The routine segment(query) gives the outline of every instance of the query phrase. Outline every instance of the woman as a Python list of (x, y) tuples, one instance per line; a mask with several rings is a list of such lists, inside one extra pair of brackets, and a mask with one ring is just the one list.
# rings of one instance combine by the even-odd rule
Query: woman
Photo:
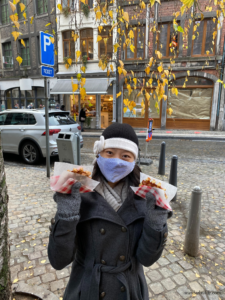
[(83, 130), (85, 119), (86, 121), (86, 109), (84, 106), (80, 111), (79, 117), (79, 121), (81, 124), (81, 131), (84, 132), (84, 128)]
[(114, 123), (104, 130), (99, 141), (95, 142), (94, 151), (97, 156), (93, 171), (92, 178), (101, 182), (92, 193), (79, 194), (80, 183), (76, 183), (72, 188), (72, 195), (55, 194), (54, 199), (57, 204), (57, 212), (55, 217), (52, 221), (51, 232), (49, 240), (48, 254), (51, 265), (59, 271), (72, 262), (72, 272), (64, 296), (63, 300), (96, 300), (103, 298), (107, 300), (148, 300), (148, 290), (142, 266), (150, 266), (160, 258), (166, 241), (167, 234), (167, 218), (171, 216), (167, 211), (155, 205), (157, 200), (151, 193), (147, 193), (147, 201), (134, 194), (129, 186), (138, 186), (140, 182), (140, 169), (135, 163), (138, 156), (138, 139), (131, 125)]

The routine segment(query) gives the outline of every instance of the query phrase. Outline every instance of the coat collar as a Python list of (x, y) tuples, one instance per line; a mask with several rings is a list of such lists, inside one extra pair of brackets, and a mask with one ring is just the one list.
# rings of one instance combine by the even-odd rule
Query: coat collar
[(126, 226), (130, 224), (136, 220), (145, 217), (146, 205), (146, 200), (143, 199), (136, 195), (135, 196), (133, 192), (130, 188), (129, 191), (128, 196), (118, 211), (116, 212), (101, 195), (96, 192), (86, 193), (82, 194), (81, 198), (82, 198), (80, 213), (80, 223), (91, 219), (103, 219), (117, 224), (122, 226)]

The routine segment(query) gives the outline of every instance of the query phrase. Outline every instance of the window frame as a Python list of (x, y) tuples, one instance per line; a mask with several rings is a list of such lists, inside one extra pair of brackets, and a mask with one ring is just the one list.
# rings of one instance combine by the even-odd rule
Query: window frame
[[(63, 58), (68, 56), (65, 56), (64, 43), (65, 42), (69, 42), (69, 57), (71, 57), (74, 62), (75, 60), (75, 50), (74, 53), (74, 59), (71, 55), (71, 40), (74, 44), (74, 50), (75, 48), (75, 43), (73, 38), (72, 35), (73, 30), (67, 30), (62, 32), (63, 46)], [(71, 34), (71, 38), (67, 39), (67, 37), (65, 40), (64, 36), (64, 32), (65, 34), (66, 32), (70, 32)]]
[[(1, 9), (1, 25), (6, 25), (10, 23), (9, 12), (9, 8), (8, 1), (6, 0), (4, 1), (7, 2), (2, 4), (3, 1), (1, 0), (1, 5), (0, 3)], [(7, 20), (3, 23), (2, 19), (3, 21), (2, 15), (3, 17), (3, 7), (6, 7), (5, 14), (6, 12), (6, 16), (5, 20)]]
[[(20, 1), (17, 5), (18, 19), (19, 20), (23, 20), (24, 16), (23, 18), (23, 14), (24, 12), (27, 13), (27, 0), (20, 0)], [(26, 7), (24, 11), (23, 12), (21, 12), (21, 9), (19, 3), (23, 3)]]
[[(40, 15), (48, 13), (48, 1), (46, 0), (38, 0), (36, 1), (37, 15)], [(43, 12), (40, 12), (39, 10), (38, 3), (40, 3), (41, 1), (42, 5), (41, 7), (43, 10)], [(46, 12), (45, 10), (46, 8)]]
[[(94, 40), (93, 35), (94, 31), (93, 28), (83, 28), (85, 29), (81, 29), (80, 32), (80, 46), (81, 56), (82, 54), (82, 49), (83, 45), (82, 44), (85, 39), (86, 52), (89, 59), (89, 60), (93, 60), (94, 58), (94, 43), (93, 39)], [(83, 37), (82, 39), (81, 35), (81, 32), (84, 30), (88, 30), (86, 29), (91, 29), (92, 31), (92, 37)], [(88, 50), (89, 40), (92, 40), (93, 52), (93, 58), (90, 58), (88, 55)], [(81, 58), (82, 60), (82, 57)]]
[[(6, 61), (5, 57), (10, 57), (11, 59), (11, 64), (10, 62), (9, 67), (6, 67), (7, 64), (4, 62), (3, 64), (3, 68), (5, 69), (9, 69), (13, 68), (13, 64), (12, 61), (13, 57), (12, 52), (12, 43), (10, 42), (5, 42), (7, 43), (2, 43), (2, 49), (4, 60), (5, 61)], [(11, 52), (11, 56), (6, 56), (5, 53), (6, 51), (10, 51)], [(7, 46), (5, 45), (10, 45), (10, 49), (3, 49)]]
[[(173, 25), (173, 23), (171, 22), (160, 22), (158, 25), (159, 31), (161, 26), (168, 25), (167, 32), (166, 52), (166, 56), (162, 56), (162, 58), (169, 58), (174, 57), (174, 53), (170, 52), (170, 48), (169, 46), (171, 42), (170, 40), (171, 34), (171, 25)], [(160, 49), (160, 33), (157, 34), (157, 50), (161, 52)], [(180, 35), (178, 31), (177, 36), (177, 50), (176, 57), (178, 57), (179, 43), (179, 37)], [(178, 20), (178, 26), (180, 26), (180, 22)]]
[[(89, 6), (91, 10), (92, 8), (93, 10), (94, 5), (94, 1), (92, 0), (86, 0), (85, 0), (85, 4)], [(82, 5), (83, 7), (84, 3), (80, 1), (79, 7), (81, 11), (82, 9)], [(91, 1), (92, 3), (92, 5), (89, 5), (89, 2)]]
[[(194, 57), (200, 57), (215, 56), (215, 48), (216, 44), (214, 41), (213, 49), (213, 53), (210, 53), (208, 56), (205, 52), (204, 54), (205, 50), (206, 35), (207, 29), (207, 21), (210, 21), (214, 18), (207, 18), (199, 22), (204, 22), (202, 42), (201, 54), (193, 54), (194, 41), (196, 40), (192, 40), (191, 52), (191, 56)], [(215, 28), (217, 31), (217, 24), (215, 21)], [(192, 35), (193, 37), (194, 31), (194, 25), (193, 28)], [(198, 21), (200, 20), (195, 20)]]
[(102, 33), (104, 29), (105, 27), (105, 29), (109, 29), (112, 27), (108, 26), (104, 26), (100, 34), (100, 32), (98, 32), (98, 36), (99, 34), (102, 38), (102, 39), (98, 44), (98, 54), (99, 58), (101, 58), (100, 51), (100, 43), (102, 42), (104, 43), (105, 51), (105, 55), (107, 55), (108, 43), (107, 41), (106, 45), (103, 40), (105, 38), (111, 38), (112, 45), (112, 49), (111, 56), (110, 55), (109, 59), (112, 59), (113, 55), (113, 38), (112, 33), (111, 31), (111, 36), (108, 34), (102, 34)]
[[(142, 59), (146, 58), (145, 57), (145, 44), (146, 26), (140, 26), (136, 25), (138, 26), (129, 26), (127, 30), (126, 31), (128, 37), (129, 30), (131, 30), (132, 29), (134, 33), (134, 47), (135, 45), (134, 57), (132, 58), (127, 58), (127, 47), (126, 45), (125, 52), (125, 60), (142, 60), (139, 58), (137, 58), (137, 41), (138, 29), (140, 28), (144, 28), (144, 42), (143, 51), (143, 55)], [(136, 30), (133, 29), (136, 28)]]
[[(25, 39), (24, 38), (24, 42), (26, 46), (25, 48), (21, 43), (21, 41), (20, 39), (20, 44), (21, 56), (23, 60), (21, 64), (22, 67), (26, 67), (29, 66), (27, 67), (31, 66), (30, 51), (30, 42), (29, 38)], [(25, 59), (24, 60), (23, 54), (24, 56), (23, 51), (27, 52), (24, 54), (27, 56), (28, 56), (27, 51), (28, 48), (29, 50), (29, 58)], [(28, 64), (24, 64), (24, 61), (28, 61), (30, 63)]]

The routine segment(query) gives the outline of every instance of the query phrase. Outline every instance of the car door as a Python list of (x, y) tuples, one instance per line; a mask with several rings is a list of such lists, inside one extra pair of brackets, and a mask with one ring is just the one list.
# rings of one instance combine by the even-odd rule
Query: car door
[(9, 112), (7, 115), (4, 126), (2, 126), (2, 131), (1, 129), (2, 135), (2, 141), (4, 146), (3, 151), (7, 152), (18, 153), (18, 147), (20, 140), (21, 140), (24, 133), (24, 128), (23, 130), (24, 125), (27, 125), (28, 119), (26, 115), (28, 114), (24, 113), (14, 113)]
[(0, 116), (0, 123), (1, 139), (1, 145), (3, 152), (5, 147), (4, 138), (4, 132), (3, 130), (5, 126), (6, 116), (7, 118), (7, 113), (1, 113)]

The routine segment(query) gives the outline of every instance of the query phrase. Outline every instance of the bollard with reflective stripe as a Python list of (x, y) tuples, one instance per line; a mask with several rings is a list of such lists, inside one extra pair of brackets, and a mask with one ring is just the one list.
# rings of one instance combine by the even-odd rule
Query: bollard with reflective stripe
[(159, 163), (158, 174), (161, 175), (165, 175), (165, 155), (166, 143), (163, 141), (161, 145), (161, 150), (160, 154)]
[[(171, 165), (170, 172), (169, 183), (174, 186), (177, 187), (177, 173), (178, 161), (178, 157), (175, 155), (174, 154), (171, 160)], [(176, 201), (177, 193), (172, 200), (170, 201)]]
[(192, 193), (189, 211), (189, 213), (186, 232), (184, 246), (184, 252), (189, 255), (195, 257), (198, 255), (199, 249), (200, 224), (201, 212), (201, 198), (202, 192), (200, 187), (196, 186), (193, 190)]

